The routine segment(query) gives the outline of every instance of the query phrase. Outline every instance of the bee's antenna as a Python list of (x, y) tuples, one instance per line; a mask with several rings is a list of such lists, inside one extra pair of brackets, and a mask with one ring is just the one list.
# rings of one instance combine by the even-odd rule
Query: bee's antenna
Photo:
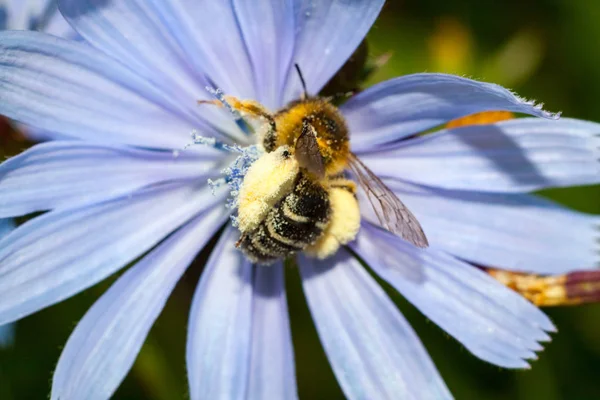
[(299, 66), (296, 62), (294, 65), (299, 77), (303, 89), (302, 98), (302, 99), (306, 99), (308, 96), (308, 94), (305, 80), (304, 79), (303, 75)]
[(331, 96), (325, 97), (325, 99), (329, 102), (331, 102), (339, 100), (344, 100), (349, 98), (356, 94), (359, 91), (355, 90), (350, 91), (341, 93), (337, 93)]

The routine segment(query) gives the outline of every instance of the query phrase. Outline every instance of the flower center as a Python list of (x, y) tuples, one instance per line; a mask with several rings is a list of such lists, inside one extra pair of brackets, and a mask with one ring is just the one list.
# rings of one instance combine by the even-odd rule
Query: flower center
[(303, 252), (314, 257), (325, 258), (335, 253), (340, 246), (354, 239), (360, 226), (360, 213), (355, 193), (356, 183), (344, 177), (344, 171), (348, 164), (350, 155), (347, 127), (341, 114), (327, 99), (311, 98), (299, 100), (272, 114), (257, 102), (237, 99), (215, 91), (216, 100), (210, 103), (228, 108), (236, 118), (249, 117), (260, 123), (255, 133), (259, 143), (246, 147), (226, 144), (194, 134), (194, 142), (239, 154), (223, 172), (224, 178), (208, 182), (213, 187), (226, 184), (230, 187), (231, 197), (226, 205), (235, 211), (232, 220), (241, 233), (238, 246), (251, 261), (260, 264), (269, 264)]

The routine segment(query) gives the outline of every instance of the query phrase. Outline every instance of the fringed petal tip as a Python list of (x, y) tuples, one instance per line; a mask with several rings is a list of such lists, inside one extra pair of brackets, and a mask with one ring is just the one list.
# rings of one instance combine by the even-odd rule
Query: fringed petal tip
[(591, 122), (567, 118), (552, 120), (541, 118), (518, 118), (485, 125), (460, 126), (404, 141), (400, 141), (362, 156), (362, 160), (380, 177), (412, 182), (426, 186), (449, 189), (496, 193), (521, 193), (550, 188), (600, 184), (600, 155), (599, 142), (600, 124)]
[(528, 106), (538, 111), (536, 115), (543, 118), (554, 120), (559, 120), (562, 114), (562, 110), (554, 113), (544, 109), (544, 103), (538, 103), (534, 100), (529, 100), (523, 97), (519, 96), (514, 92), (510, 91), (515, 98), (519, 101), (525, 106)]
[(341, 107), (352, 133), (352, 145), (354, 152), (367, 153), (381, 150), (388, 144), (395, 143), (410, 136), (444, 124), (455, 119), (476, 113), (488, 111), (508, 111), (537, 117), (550, 120), (558, 119), (560, 115), (543, 110), (542, 105), (517, 96), (512, 92), (496, 84), (477, 81), (454, 75), (430, 73), (409, 75), (389, 80), (378, 84), (353, 97)]
[(341, 249), (338, 253), (327, 260), (321, 261), (304, 257), (299, 258), (299, 269), (302, 277), (304, 292), (323, 347), (339, 383), (347, 398), (353, 400), (370, 398), (451, 399), (451, 395), (417, 335), (383, 290), (360, 263), (346, 249)]
[[(506, 88), (498, 84), (486, 82), (480, 80), (473, 76), (461, 75), (461, 78), (476, 82), (481, 82), (495, 88), (499, 91), (507, 91), (524, 109), (528, 109), (530, 110), (529, 114), (535, 115), (539, 117), (552, 120), (556, 120), (560, 119), (562, 115), (562, 111), (552, 112), (544, 109), (544, 102), (536, 102), (536, 100), (526, 98), (517, 94), (516, 92), (509, 88)], [(488, 111), (497, 111), (492, 109), (491, 109)]]
[(364, 224), (357, 241), (350, 246), (366, 261), (376, 274), (389, 283), (428, 318), (456, 339), (478, 358), (504, 368), (527, 368), (526, 359), (536, 358), (535, 353), (544, 349), (540, 342), (550, 341), (549, 332), (557, 331), (554, 324), (544, 313), (527, 300), (498, 282), (485, 272), (432, 247), (424, 250), (416, 248), (396, 237), (369, 224)]

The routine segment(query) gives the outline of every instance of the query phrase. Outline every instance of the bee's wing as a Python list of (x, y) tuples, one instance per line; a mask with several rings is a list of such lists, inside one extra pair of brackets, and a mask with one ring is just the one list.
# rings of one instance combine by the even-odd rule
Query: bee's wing
[(355, 174), (359, 184), (365, 192), (369, 200), (382, 227), (417, 246), (423, 248), (429, 246), (428, 241), (418, 220), (394, 193), (355, 155), (351, 153), (350, 158), (350, 169)]
[(304, 120), (300, 136), (297, 138), (295, 148), (295, 156), (300, 166), (306, 169), (310, 172), (320, 177), (324, 177), (325, 173), (325, 169), (323, 157), (320, 151), (317, 139), (317, 133), (313, 125)]

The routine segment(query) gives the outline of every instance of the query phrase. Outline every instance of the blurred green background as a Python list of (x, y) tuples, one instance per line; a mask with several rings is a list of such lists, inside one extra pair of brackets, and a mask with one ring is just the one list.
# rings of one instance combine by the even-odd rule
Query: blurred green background
[[(390, 61), (370, 78), (370, 83), (413, 72), (448, 72), (505, 85), (525, 97), (543, 101), (549, 111), (561, 111), (566, 116), (600, 121), (600, 53), (597, 46), (600, 39), (600, 2), (563, 0), (494, 1), (390, 0), (367, 39), (372, 58), (392, 51)], [(560, 330), (528, 371), (503, 370), (476, 359), (432, 323), (428, 321), (391, 289), (384, 286), (416, 329), (451, 390), (458, 399), (600, 399), (600, 305), (546, 309)], [(74, 326), (93, 302), (109, 285), (113, 278), (64, 302), (19, 321), (16, 328), (16, 341), (12, 347), (0, 350), (0, 399), (43, 399), (48, 397), (51, 377), (62, 348)], [(188, 399), (184, 354), (187, 317), (191, 296), (201, 271), (201, 262), (191, 268), (176, 290), (152, 331), (133, 369), (114, 397), (118, 399)], [(296, 271), (292, 269), (287, 272), (289, 305), (294, 341), (300, 397), (304, 399), (337, 399), (343, 397), (321, 348), (307, 309)], [(600, 214), (600, 187), (549, 191), (543, 193), (580, 211)]]

